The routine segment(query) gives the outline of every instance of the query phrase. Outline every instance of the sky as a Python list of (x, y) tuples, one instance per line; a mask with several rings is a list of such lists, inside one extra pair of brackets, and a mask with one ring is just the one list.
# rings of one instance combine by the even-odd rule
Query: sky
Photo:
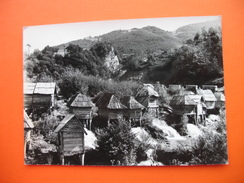
[(50, 25), (28, 26), (23, 28), (23, 47), (24, 51), (28, 50), (27, 44), (31, 45), (30, 52), (36, 49), (42, 50), (46, 45), (53, 46), (69, 42), (75, 40), (82, 39), (89, 36), (97, 36), (108, 33), (114, 30), (128, 30), (134, 28), (140, 28), (148, 26), (155, 26), (162, 29), (166, 31), (174, 31), (178, 28), (185, 25), (202, 22), (214, 20), (221, 20), (221, 16), (198, 16), (194, 17), (185, 17), (163, 18), (157, 18), (139, 19), (117, 20), (104, 21), (84, 22), (77, 23), (55, 24)]

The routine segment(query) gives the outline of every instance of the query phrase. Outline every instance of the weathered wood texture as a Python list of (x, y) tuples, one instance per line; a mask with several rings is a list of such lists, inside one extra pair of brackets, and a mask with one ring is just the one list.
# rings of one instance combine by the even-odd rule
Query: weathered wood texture
[(124, 116), (124, 110), (116, 109), (99, 109), (98, 113), (100, 117), (103, 117), (111, 119), (119, 119), (119, 118)]
[(70, 111), (74, 114), (75, 114), (78, 119), (91, 119), (92, 117), (92, 113), (91, 108), (77, 108), (71, 107)]
[(129, 109), (131, 110), (127, 110), (124, 115), (126, 118), (131, 119), (140, 119), (142, 115), (142, 111), (139, 109)]
[(56, 85), (55, 83), (24, 83), (24, 106), (27, 108), (33, 107), (37, 108), (46, 107), (54, 107), (55, 103)]
[(53, 101), (54, 96), (50, 95), (44, 95), (38, 94), (34, 94), (33, 97), (33, 103), (32, 103), (34, 107), (50, 107), (48, 106), (53, 107), (54, 105)]
[(27, 108), (33, 107), (32, 106), (32, 101), (33, 99), (32, 95), (29, 94), (25, 94), (24, 97), (24, 107)]
[(75, 154), (79, 154), (84, 153), (84, 128), (82, 123), (76, 118), (74, 114), (70, 115), (68, 115), (64, 118), (56, 129), (56, 130), (54, 131), (59, 133), (59, 139), (60, 143), (59, 150), (60, 148), (60, 153), (64, 155), (65, 156), (71, 156)]

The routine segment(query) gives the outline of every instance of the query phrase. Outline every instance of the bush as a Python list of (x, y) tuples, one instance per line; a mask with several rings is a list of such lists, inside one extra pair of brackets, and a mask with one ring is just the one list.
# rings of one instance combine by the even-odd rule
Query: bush
[(227, 143), (226, 132), (225, 115), (223, 114), (214, 129), (208, 130), (210, 129), (204, 129), (204, 135), (197, 140), (192, 149), (193, 157), (191, 161), (190, 160), (190, 164), (225, 164), (228, 162), (227, 147)]
[(94, 96), (100, 92), (103, 91), (114, 93), (115, 93), (115, 95), (119, 97), (127, 95), (134, 95), (134, 92), (137, 91), (140, 86), (138, 83), (130, 81), (116, 82), (115, 82), (111, 80), (104, 80), (100, 78), (93, 76), (86, 76), (78, 70), (74, 70), (72, 69), (68, 71), (67, 71), (62, 75), (62, 79), (59, 80), (58, 85), (60, 89), (60, 94), (62, 94), (65, 98), (69, 98), (72, 95), (78, 92), (89, 95), (90, 96)]
[(129, 122), (124, 121), (120, 119), (117, 123), (113, 123), (108, 125), (108, 127), (101, 129), (97, 129), (96, 132), (98, 140), (98, 147), (99, 145), (98, 151), (102, 158), (101, 159), (103, 165), (131, 165), (135, 163), (135, 158), (136, 158), (133, 139), (134, 139), (134, 135), (131, 132), (131, 128)]

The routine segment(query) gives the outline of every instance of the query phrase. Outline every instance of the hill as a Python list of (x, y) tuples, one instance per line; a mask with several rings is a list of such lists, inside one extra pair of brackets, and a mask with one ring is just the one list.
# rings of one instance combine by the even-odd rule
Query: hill
[(149, 26), (139, 29), (135, 28), (130, 30), (116, 30), (106, 34), (95, 37), (90, 37), (73, 41), (56, 46), (61, 50), (62, 50), (70, 44), (78, 45), (84, 49), (88, 49), (97, 42), (108, 42), (113, 46), (120, 56), (124, 54), (129, 54), (133, 53), (137, 55), (141, 55), (143, 57), (146, 53), (150, 52), (154, 52), (156, 50), (160, 50), (167, 51), (171, 49), (179, 48), (182, 44), (182, 40), (171, 33), (160, 29), (156, 27)]
[[(141, 28), (135, 28), (128, 30), (117, 30), (95, 37), (89, 37), (58, 45), (59, 51), (62, 50), (70, 44), (77, 45), (87, 51), (91, 49), (95, 45), (99, 43), (106, 43), (114, 50), (112, 55), (109, 58), (109, 64), (112, 63), (112, 59), (115, 55), (117, 65), (114, 73), (118, 75), (113, 75), (113, 79), (120, 80), (133, 80), (143, 82), (154, 82), (159, 81), (166, 84), (174, 82), (175, 83), (189, 83), (187, 82), (204, 83), (222, 77), (222, 55), (221, 26), (221, 22), (217, 20), (205, 22), (192, 24), (180, 27), (174, 32), (165, 31), (159, 28), (153, 26), (149, 26)], [(186, 67), (184, 63), (186, 61), (193, 62), (189, 64), (189, 68), (178, 72), (179, 63), (182, 63), (182, 68)], [(205, 67), (209, 68), (209, 77), (201, 76), (205, 73), (200, 73), (205, 69)], [(205, 30), (208, 35), (208, 40), (205, 39), (202, 30)], [(214, 28), (215, 32), (209, 32), (210, 27)], [(219, 63), (213, 67), (209, 67), (217, 61)], [(199, 33), (199, 37), (195, 40), (196, 33)], [(209, 65), (202, 65), (207, 63), (209, 61)], [(202, 59), (206, 62), (201, 63)], [(186, 40), (190, 40), (190, 42), (186, 42)], [(209, 49), (206, 45), (210, 45)], [(200, 80), (196, 78), (201, 78), (201, 82)]]
[(221, 22), (218, 20), (215, 20), (211, 21), (203, 22), (199, 23), (191, 24), (180, 27), (175, 31), (173, 33), (174, 35), (183, 41), (184, 41), (188, 39), (193, 39), (196, 34), (201, 32), (203, 28), (206, 30), (207, 30), (211, 27), (217, 29), (221, 28)]
[(139, 29), (137, 29), (137, 28), (125, 31), (114, 31), (110, 33), (100, 36), (102, 41), (105, 41), (111, 43), (119, 53), (126, 54), (134, 53), (135, 54), (140, 55), (140, 54), (144, 55), (144, 54), (149, 52), (153, 52), (156, 50), (160, 50), (167, 51), (171, 49), (180, 48), (178, 47), (182, 46), (182, 41), (178, 38), (174, 36), (171, 32), (167, 32), (156, 27), (149, 26)]

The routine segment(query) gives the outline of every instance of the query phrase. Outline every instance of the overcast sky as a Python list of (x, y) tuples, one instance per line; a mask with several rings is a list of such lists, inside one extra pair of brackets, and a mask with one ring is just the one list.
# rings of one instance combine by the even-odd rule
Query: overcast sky
[(165, 18), (159, 18), (141, 19), (119, 20), (104, 21), (84, 22), (78, 23), (56, 24), (48, 25), (32, 26), (28, 26), (23, 28), (23, 44), (24, 50), (27, 50), (27, 44), (31, 45), (31, 53), (35, 49), (42, 50), (46, 45), (53, 46), (58, 45), (64, 43), (75, 40), (84, 38), (90, 36), (98, 36), (110, 32), (114, 30), (126, 30), (134, 28), (141, 28), (147, 26), (155, 26), (164, 30), (169, 31), (173, 31), (182, 26), (189, 24), (202, 22), (214, 20), (219, 20), (222, 18), (219, 16), (199, 16), (197, 17), (187, 17)]

